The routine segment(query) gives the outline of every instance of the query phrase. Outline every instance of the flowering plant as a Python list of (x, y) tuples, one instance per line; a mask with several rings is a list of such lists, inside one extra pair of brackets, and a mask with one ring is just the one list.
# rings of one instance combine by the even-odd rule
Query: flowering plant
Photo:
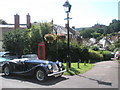
[(58, 39), (65, 40), (66, 36), (63, 34), (59, 34), (57, 35)]
[(53, 35), (49, 33), (44, 36), (45, 40), (49, 43), (50, 42), (54, 42), (52, 41), (56, 40), (56, 37)]

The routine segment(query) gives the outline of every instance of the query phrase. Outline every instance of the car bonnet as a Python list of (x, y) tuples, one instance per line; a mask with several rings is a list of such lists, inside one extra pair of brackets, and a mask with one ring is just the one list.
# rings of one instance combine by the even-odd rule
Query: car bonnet
[(24, 62), (33, 63), (44, 63), (46, 64), (50, 63), (54, 63), (54, 62), (46, 60), (27, 60)]

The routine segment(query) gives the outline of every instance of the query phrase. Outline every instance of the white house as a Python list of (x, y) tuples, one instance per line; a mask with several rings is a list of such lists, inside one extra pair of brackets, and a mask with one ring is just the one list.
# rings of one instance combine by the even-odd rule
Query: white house
[(105, 49), (110, 47), (111, 43), (111, 41), (105, 37), (104, 37), (99, 41), (98, 46), (99, 44), (100, 48)]
[[(59, 25), (53, 24), (53, 33), (56, 34), (63, 34), (67, 37), (68, 32), (67, 34), (67, 28)], [(69, 28), (69, 35), (70, 39), (78, 39), (76, 38), (80, 35), (78, 31), (75, 30), (75, 28)]]

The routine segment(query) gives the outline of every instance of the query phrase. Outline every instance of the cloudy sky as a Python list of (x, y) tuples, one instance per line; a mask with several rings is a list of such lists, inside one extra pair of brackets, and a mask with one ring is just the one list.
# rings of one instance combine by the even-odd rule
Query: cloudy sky
[[(66, 14), (64, 11), (63, 4), (64, 4), (66, 0), (0, 0), (0, 19), (3, 19), (9, 23), (14, 23), (14, 16), (17, 12), (20, 16), (20, 22), (21, 24), (25, 24), (26, 22), (26, 16), (28, 12), (31, 16), (31, 21), (34, 22), (34, 21), (41, 22), (49, 22), (53, 19), (54, 20), (54, 24), (56, 24), (64, 26), (66, 22), (64, 19), (65, 17), (66, 19)], [(118, 19), (118, 4), (119, 0), (69, 0), (69, 2), (72, 6), (70, 14), (70, 18), (71, 16), (72, 18), (70, 21), (70, 26), (81, 27), (88, 27), (92, 26), (97, 23), (107, 25), (113, 20), (111, 19)]]

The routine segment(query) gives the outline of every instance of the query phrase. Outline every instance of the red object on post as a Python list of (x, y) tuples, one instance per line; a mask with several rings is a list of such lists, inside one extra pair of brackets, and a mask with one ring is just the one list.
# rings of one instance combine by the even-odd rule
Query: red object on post
[(46, 43), (42, 42), (38, 44), (38, 58), (44, 60), (46, 59), (46, 51), (45, 44)]

